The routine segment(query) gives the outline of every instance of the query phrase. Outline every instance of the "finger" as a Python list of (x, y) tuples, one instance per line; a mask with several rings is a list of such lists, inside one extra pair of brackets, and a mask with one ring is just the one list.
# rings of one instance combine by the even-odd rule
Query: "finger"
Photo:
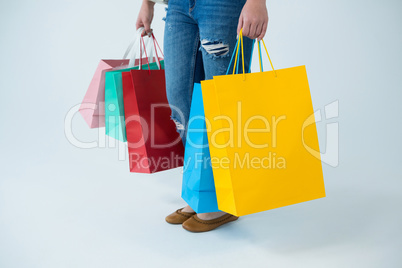
[(256, 31), (254, 37), (253, 35), (253, 39), (257, 38), (261, 33), (263, 24), (261, 23), (260, 23), (256, 25)]
[[(136, 28), (137, 30), (142, 27), (145, 27), (143, 21), (139, 19), (136, 24)], [(141, 36), (145, 36), (146, 34), (145, 28), (141, 33)]]
[(262, 40), (264, 37), (266, 33), (267, 27), (267, 22), (263, 22), (265, 23), (263, 24), (261, 33), (258, 37), (258, 41)]
[(243, 20), (242, 13), (239, 18), (237, 30), (237, 35), (239, 35), (240, 31), (243, 26)]
[(145, 28), (141, 33), (141, 35), (142, 37), (147, 35), (146, 30), (145, 32)]
[(246, 18), (243, 22), (243, 27), (241, 28), (243, 28), (242, 32), (243, 36), (248, 36), (250, 32), (250, 23)]
[(262, 28), (260, 36), (258, 36), (258, 41), (262, 40), (264, 37), (266, 32), (267, 32), (268, 23), (266, 20), (262, 26)]
[(254, 23), (251, 23), (250, 28), (249, 35), (246, 37), (250, 37), (248, 38), (253, 39), (256, 35), (256, 26), (258, 26)]
[(136, 23), (136, 28), (137, 30), (142, 27), (144, 27), (144, 25), (142, 21), (143, 20), (138, 19)]
[(147, 23), (144, 23), (144, 29), (145, 35), (146, 33), (149, 37), (152, 33), (152, 29), (149, 27), (151, 26), (149, 22), (145, 22)]

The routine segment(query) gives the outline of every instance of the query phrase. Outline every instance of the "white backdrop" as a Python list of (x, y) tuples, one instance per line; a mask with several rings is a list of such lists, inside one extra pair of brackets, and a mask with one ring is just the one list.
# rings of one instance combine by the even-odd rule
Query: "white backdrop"
[[(268, 1), (270, 20), (266, 42), (276, 69), (306, 64), (315, 110), (335, 101), (339, 102), (339, 117), (318, 123), (321, 149), (326, 147), (326, 123), (339, 124), (339, 166), (323, 165), (327, 198), (243, 217), (235, 223), (209, 233), (193, 234), (164, 222), (164, 217), (185, 203), (180, 199), (181, 169), (151, 175), (129, 174), (127, 161), (118, 161), (119, 149), (109, 144), (106, 148), (80, 149), (69, 143), (64, 132), (65, 117), (81, 101), (100, 58), (120, 58), (133, 35), (140, 2), (120, 0), (56, 1), (45, 0), (29, 1), (0, 1), (0, 60), (1, 115), (0, 236), (0, 267), (178, 267), (182, 262), (197, 267), (215, 263), (216, 267), (401, 267), (402, 234), (401, 193), (402, 110), (400, 106), (402, 95), (402, 30), (402, 2), (395, 0)], [(77, 113), (71, 124), (74, 135), (84, 141), (95, 141), (105, 138), (89, 128)], [(164, 7), (157, 5), (153, 26), (156, 37), (163, 45)], [(255, 60), (252, 70), (259, 71)]]

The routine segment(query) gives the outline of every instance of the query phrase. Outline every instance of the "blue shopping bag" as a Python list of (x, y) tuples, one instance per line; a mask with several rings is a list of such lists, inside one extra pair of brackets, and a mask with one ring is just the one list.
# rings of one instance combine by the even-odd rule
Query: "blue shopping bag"
[(195, 212), (200, 213), (214, 212), (219, 211), (217, 201), (213, 175), (210, 156), (208, 142), (202, 97), (201, 85), (199, 83), (195, 83), (193, 92), (189, 123), (187, 131), (187, 138), (186, 140), (183, 173), (182, 190), (182, 197), (186, 202)]

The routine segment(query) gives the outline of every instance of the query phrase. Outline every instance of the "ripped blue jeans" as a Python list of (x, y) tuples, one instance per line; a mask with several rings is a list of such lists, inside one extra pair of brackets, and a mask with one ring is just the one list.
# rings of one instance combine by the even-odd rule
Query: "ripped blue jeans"
[[(236, 44), (238, 19), (246, 0), (169, 0), (165, 22), (164, 43), (164, 56), (167, 98), (172, 111), (171, 116), (175, 123), (185, 146), (187, 125), (188, 123), (194, 83), (198, 83), (202, 80), (209, 80), (214, 76), (226, 74), (230, 59)], [(249, 65), (252, 47), (252, 40), (244, 37), (244, 52), (245, 70), (249, 70)]]

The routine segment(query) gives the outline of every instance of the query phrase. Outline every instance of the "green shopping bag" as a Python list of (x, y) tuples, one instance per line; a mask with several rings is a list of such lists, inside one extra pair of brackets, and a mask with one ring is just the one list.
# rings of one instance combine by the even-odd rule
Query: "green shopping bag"
[[(125, 142), (126, 140), (125, 122), (124, 115), (123, 89), (122, 84), (122, 72), (127, 72), (131, 70), (138, 70), (139, 66), (134, 67), (122, 69), (109, 71), (105, 73), (105, 125), (106, 129), (105, 130), (107, 135), (121, 141)], [(157, 61), (149, 64), (149, 68), (152, 70), (157, 70), (159, 69)], [(143, 64), (141, 69), (148, 70), (148, 64)], [(161, 69), (164, 69), (164, 61), (160, 60)]]

